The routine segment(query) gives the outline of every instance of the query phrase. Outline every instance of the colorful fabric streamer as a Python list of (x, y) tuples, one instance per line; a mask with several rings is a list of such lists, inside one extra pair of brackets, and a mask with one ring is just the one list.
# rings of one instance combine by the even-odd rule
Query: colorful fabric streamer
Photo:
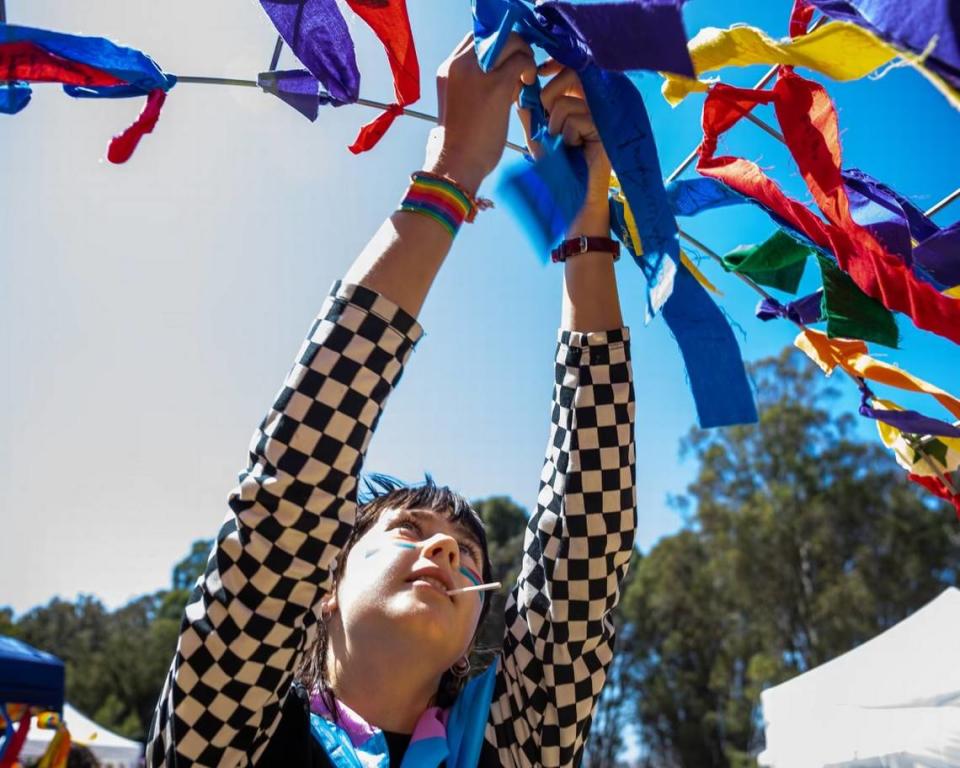
[(347, 0), (349, 6), (374, 32), (383, 45), (388, 58), (393, 76), (396, 102), (390, 106), (380, 115), (361, 129), (350, 150), (356, 154), (370, 149), (376, 145), (395, 120), (403, 111), (403, 107), (416, 102), (420, 97), (420, 70), (405, 0)]
[[(356, 102), (359, 97), (360, 77), (353, 40), (335, 0), (262, 0), (261, 4), (281, 36), (317, 83), (316, 89), (308, 79), (285, 72), (273, 84), (277, 85), (276, 95), (313, 121), (317, 118), (314, 107), (324, 104), (344, 104)], [(361, 128), (350, 149), (354, 154), (366, 151), (376, 145), (405, 107), (420, 98), (420, 72), (405, 0), (348, 0), (348, 5), (374, 32), (385, 49), (393, 76), (396, 101), (375, 119)]]
[[(898, 464), (909, 472), (921, 476), (939, 477), (939, 473), (951, 473), (960, 468), (960, 438), (942, 437), (922, 440), (923, 450), (919, 449), (916, 438), (906, 436), (903, 431), (882, 420), (877, 420), (877, 429), (882, 441), (894, 454)], [(901, 407), (892, 401), (876, 398), (874, 403), (889, 411), (902, 411)]]
[(805, 0), (830, 18), (855, 23), (899, 48), (916, 54), (923, 61), (921, 71), (952, 99), (955, 105), (960, 106), (960, 20), (956, 0), (865, 0)]
[(18, 113), (28, 105), (32, 96), (31, 88), (25, 83), (14, 82), (0, 86), (0, 113), (12, 115)]
[[(708, 93), (703, 112), (704, 140), (697, 169), (703, 175), (719, 179), (737, 191), (752, 198), (821, 248), (835, 255), (840, 266), (866, 294), (879, 300), (889, 309), (909, 315), (917, 326), (960, 343), (960, 303), (944, 295), (918, 277), (899, 259), (884, 248), (871, 233), (853, 220), (840, 173), (841, 157), (836, 113), (823, 88), (783, 68), (772, 91), (740, 89), (718, 84)], [(773, 103), (787, 144), (816, 203), (827, 218), (825, 223), (801, 203), (790, 198), (753, 163), (743, 158), (716, 155), (718, 137), (735, 124), (746, 111), (759, 103)]]
[(261, 0), (261, 5), (283, 39), (297, 58), (337, 101), (343, 103), (354, 103), (359, 96), (360, 77), (353, 42), (345, 21), (335, 0)]
[(812, 255), (816, 257), (821, 273), (823, 288), (814, 293), (784, 305), (772, 298), (761, 301), (755, 314), (762, 320), (786, 318), (798, 323), (807, 324), (827, 320), (827, 335), (831, 338), (850, 338), (876, 342), (895, 348), (899, 343), (899, 332), (893, 315), (877, 301), (865, 295), (829, 256), (812, 246), (799, 241), (783, 230), (779, 231), (760, 245), (739, 248), (722, 257), (724, 267), (729, 271), (746, 275), (759, 284), (793, 294), (797, 291), (807, 258)]
[[(701, 428), (707, 428), (756, 422), (758, 414), (738, 344), (726, 317), (710, 297), (702, 284), (681, 261), (672, 277), (672, 291), (663, 308), (662, 314), (681, 351)], [(630, 209), (624, 198), (614, 196), (611, 200), (611, 213), (615, 231), (646, 274), (646, 266), (635, 238), (636, 229), (630, 221)]]
[(829, 376), (838, 366), (855, 378), (872, 381), (903, 390), (932, 396), (956, 418), (960, 420), (960, 400), (934, 385), (917, 378), (897, 367), (877, 360), (869, 355), (866, 344), (859, 340), (829, 339), (825, 334), (807, 328), (796, 337), (794, 344), (806, 354)]
[[(676, 265), (680, 263), (677, 229), (664, 192), (656, 149), (643, 100), (634, 84), (621, 72), (602, 68), (606, 65), (632, 69), (653, 67), (693, 74), (686, 48), (679, 3), (674, 0), (647, 0), (641, 3), (539, 0), (534, 8), (524, 0), (473, 0), (475, 46), (481, 66), (487, 72), (495, 63), (511, 32), (518, 32), (528, 43), (538, 45), (561, 63), (578, 71), (598, 131), (628, 200), (643, 201), (643, 206), (633, 205), (649, 271), (648, 313), (656, 314), (669, 292), (656, 289), (666, 273), (663, 263), (668, 258)], [(637, 39), (655, 40), (648, 48), (636, 47)], [(553, 199), (564, 199), (568, 193), (552, 192)]]
[[(128, 160), (141, 138), (155, 126), (167, 92), (176, 84), (176, 78), (163, 72), (148, 56), (137, 50), (117, 45), (104, 38), (79, 36), (14, 25), (0, 25), (0, 70), (4, 79), (12, 81), (57, 82), (63, 84), (65, 92), (72, 97), (95, 98), (114, 98), (147, 96), (146, 105), (135, 123), (111, 141), (107, 155), (110, 162), (119, 163)], [(29, 85), (16, 84), (6, 89), (9, 101), (0, 110), (12, 115), (24, 108), (30, 100)]]
[(258, 76), (258, 84), (265, 92), (273, 94), (313, 122), (317, 119), (320, 106), (330, 104), (341, 106), (331, 95), (322, 89), (319, 80), (308, 71), (303, 69), (262, 72)]
[[(951, 503), (960, 519), (960, 493), (952, 492), (939, 477), (924, 476), (912, 473), (908, 475), (910, 480), (920, 485), (935, 495), (942, 499)], [(960, 471), (945, 475), (951, 482), (954, 488), (960, 487)]]
[[(690, 55), (698, 76), (730, 66), (740, 67), (759, 64), (797, 66), (807, 68), (838, 81), (847, 81), (859, 79), (899, 56), (896, 50), (863, 28), (850, 22), (832, 22), (803, 36), (782, 40), (774, 40), (755, 27), (739, 25), (726, 29), (708, 27), (700, 30), (689, 43)], [(671, 105), (676, 106), (692, 92), (706, 92), (710, 86), (710, 82), (667, 74), (661, 91)]]
[(474, 30), (478, 58), (485, 72), (492, 68), (511, 31), (518, 32), (530, 45), (537, 45), (566, 66), (579, 71), (592, 63), (603, 69), (621, 71), (648, 69), (672, 72), (693, 77), (693, 67), (686, 49), (686, 37), (678, 0), (608, 1), (582, 0), (538, 0), (534, 6), (527, 0), (473, 0)]

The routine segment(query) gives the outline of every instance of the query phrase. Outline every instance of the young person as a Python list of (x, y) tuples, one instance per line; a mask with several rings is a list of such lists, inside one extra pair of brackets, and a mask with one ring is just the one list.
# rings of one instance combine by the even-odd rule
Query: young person
[(539, 73), (555, 75), (542, 91), (551, 131), (584, 148), (590, 175), (589, 192), (569, 236), (590, 249), (567, 257), (548, 446), (536, 508), (526, 531), (521, 573), (507, 603), (504, 646), (494, 665), (468, 680), (469, 652), (487, 604), (485, 592), (447, 593), (491, 578), (482, 523), (463, 497), (430, 482), (420, 487), (382, 487), (373, 502), (358, 504), (359, 474), (372, 433), (422, 330), (415, 318), (463, 220), (475, 209), (474, 195), (503, 153), (512, 101), (538, 74), (529, 46), (514, 35), (491, 73), (481, 73), (469, 36), (438, 71), (439, 126), (429, 137), (424, 175), (416, 175), (399, 209), (387, 220), (326, 300), (274, 404), (256, 434), (210, 560), (187, 606), (179, 642), (151, 729), (147, 766), (439, 766), (572, 766), (578, 764), (612, 653), (613, 629), (610, 619), (631, 554), (635, 519), (633, 403), (628, 335), (622, 324), (614, 272), (607, 203), (610, 168), (574, 74), (550, 63)]

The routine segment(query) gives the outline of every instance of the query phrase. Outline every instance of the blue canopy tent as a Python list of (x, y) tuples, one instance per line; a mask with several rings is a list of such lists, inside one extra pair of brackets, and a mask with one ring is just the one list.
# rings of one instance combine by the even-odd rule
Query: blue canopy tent
[(51, 654), (37, 650), (19, 640), (0, 636), (0, 704), (27, 704), (62, 712), (64, 700), (65, 682), (65, 674), (63, 662)]
[[(19, 640), (0, 636), (0, 719), (5, 727), (0, 745), (0, 762), (10, 746), (14, 736), (15, 728), (7, 713), (7, 705), (24, 705), (33, 708), (63, 712), (65, 685), (65, 671), (63, 662), (51, 654), (37, 650)], [(26, 716), (29, 724), (29, 709)]]

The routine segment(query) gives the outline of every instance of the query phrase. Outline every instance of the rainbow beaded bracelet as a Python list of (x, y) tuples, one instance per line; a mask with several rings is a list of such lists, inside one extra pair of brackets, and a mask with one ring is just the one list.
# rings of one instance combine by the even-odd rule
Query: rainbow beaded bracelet
[(419, 213), (434, 219), (448, 230), (454, 237), (464, 221), (472, 222), (478, 210), (491, 207), (492, 203), (486, 199), (475, 200), (462, 187), (452, 180), (441, 175), (419, 170), (411, 175), (411, 185), (399, 206), (399, 210)]

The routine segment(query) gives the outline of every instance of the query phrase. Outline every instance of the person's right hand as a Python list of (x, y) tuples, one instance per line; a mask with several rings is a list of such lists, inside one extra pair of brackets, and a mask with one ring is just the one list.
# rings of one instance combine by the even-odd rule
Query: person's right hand
[(522, 84), (532, 84), (537, 76), (537, 69), (530, 46), (514, 33), (510, 37), (492, 70), (487, 73), (481, 71), (475, 52), (473, 35), (468, 35), (438, 69), (437, 78), (439, 124), (431, 133), (427, 148), (425, 169), (448, 176), (463, 186), (474, 196), (485, 177), (495, 168), (500, 159), (506, 142), (509, 116)]

